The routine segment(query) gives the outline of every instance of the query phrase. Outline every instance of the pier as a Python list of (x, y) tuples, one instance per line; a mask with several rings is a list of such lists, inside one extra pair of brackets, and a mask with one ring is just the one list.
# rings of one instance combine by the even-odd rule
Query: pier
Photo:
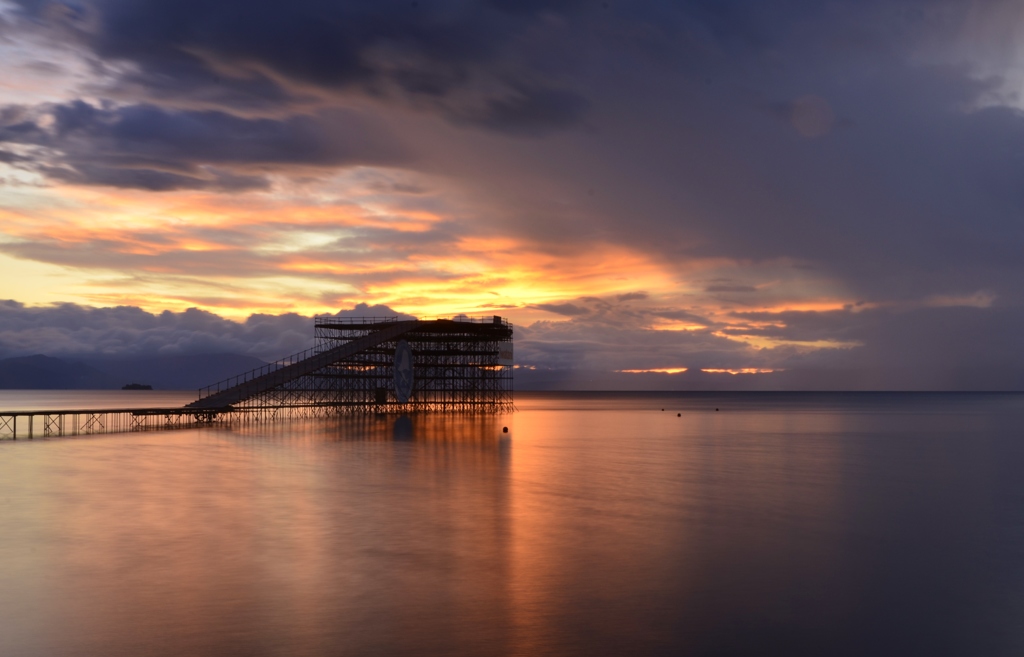
[(13, 439), (31, 439), (37, 437), (75, 436), (102, 433), (116, 433), (145, 430), (186, 428), (211, 423), (214, 418), (209, 414), (198, 413), (181, 408), (139, 408), (135, 409), (90, 409), (11, 411), (0, 411), (0, 438)]
[(198, 399), (180, 408), (151, 408), (0, 411), (0, 438), (23, 439), (194, 427), (241, 422), (264, 422), (293, 418), (322, 417), (343, 413), (411, 413), (424, 412), (489, 414), (514, 411), (512, 392), (512, 325), (500, 317), (421, 320), (401, 320), (397, 318), (345, 318), (322, 316), (314, 318), (315, 347), (198, 390)]

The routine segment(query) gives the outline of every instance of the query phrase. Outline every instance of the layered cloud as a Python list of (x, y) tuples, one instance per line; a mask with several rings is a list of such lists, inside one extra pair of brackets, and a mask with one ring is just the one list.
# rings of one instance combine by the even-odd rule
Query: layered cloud
[[(313, 314), (368, 301), (422, 316), (495, 311), (519, 323), (522, 365), (598, 371), (757, 371), (868, 372), (859, 379), (881, 387), (898, 369), (900, 386), (982, 385), (965, 371), (989, 372), (1000, 387), (1021, 364), (1008, 337), (1020, 328), (1024, 200), (1023, 17), (1017, 3), (999, 1), (641, 2), (193, 2), (96, 0), (74, 3), (26, 0), (0, 5), (0, 52), (10, 64), (0, 78), (0, 273), (19, 284), (3, 291), (20, 302), (136, 307), (155, 317), (196, 307), (244, 323), (249, 315)], [(822, 374), (786, 384), (834, 387), (841, 377)]]
[(169, 105), (229, 107), (235, 111), (279, 113), (283, 107), (322, 105), (338, 94), (356, 93), (364, 97), (386, 99), (440, 114), (450, 120), (503, 131), (534, 133), (575, 123), (586, 109), (586, 100), (553, 76), (546, 80), (530, 62), (529, 43), (551, 41), (549, 13), (569, 10), (570, 2), (531, 6), (514, 3), (412, 2), (404, 1), (328, 3), (305, 1), (186, 3), (164, 0), (144, 3), (101, 0), (87, 3), (19, 2), (19, 15), (79, 45), (89, 55), (117, 69), (98, 85), (105, 95), (139, 97)]
[[(519, 388), (724, 389), (940, 390), (1018, 390), (1024, 383), (1024, 355), (1015, 347), (1024, 324), (1024, 313), (1016, 309), (990, 309), (968, 306), (932, 306), (898, 309), (886, 308), (723, 315), (717, 318), (686, 316), (687, 327), (662, 328), (666, 319), (677, 320), (680, 312), (649, 306), (649, 299), (637, 293), (577, 300), (582, 311), (568, 321), (541, 320), (515, 327), (516, 379)], [(273, 360), (312, 346), (312, 318), (294, 313), (282, 315), (253, 314), (242, 320), (227, 319), (202, 310), (150, 313), (136, 307), (96, 308), (72, 304), (41, 307), (0, 301), (0, 358), (35, 354), (94, 359), (123, 359), (231, 353)], [(334, 314), (355, 317), (411, 317), (382, 305), (359, 304)], [(955, 361), (935, 359), (941, 353), (962, 355)], [(768, 339), (772, 346), (756, 345), (756, 338)]]
[[(179, 189), (210, 189), (233, 192), (270, 187), (266, 174), (278, 166), (336, 167), (362, 165), (387, 165), (402, 162), (401, 149), (381, 130), (360, 117), (337, 112), (318, 117), (296, 116), (283, 119), (245, 118), (217, 111), (169, 111), (153, 105), (139, 105), (98, 107), (78, 100), (62, 104), (52, 104), (29, 108), (9, 107), (0, 121), (0, 144), (20, 151), (5, 150), (10, 164), (26, 168), (59, 182), (164, 191)], [(30, 157), (51, 152), (50, 157)]]
[[(233, 321), (202, 310), (191, 309), (178, 313), (167, 311), (155, 314), (130, 306), (99, 308), (70, 304), (41, 307), (29, 307), (14, 301), (0, 301), (0, 358), (43, 353), (50, 356), (117, 357), (196, 355), (215, 353), (243, 354), (271, 361), (310, 347), (313, 343), (313, 319), (295, 314), (275, 315), (251, 315), (243, 321)], [(386, 307), (362, 304), (334, 314), (338, 316), (368, 316), (409, 317)]]

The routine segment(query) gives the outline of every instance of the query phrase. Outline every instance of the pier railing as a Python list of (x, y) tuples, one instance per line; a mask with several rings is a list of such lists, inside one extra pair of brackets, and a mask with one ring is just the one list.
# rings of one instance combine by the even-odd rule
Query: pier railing
[(199, 399), (212, 395), (267, 375), (281, 369), (297, 363), (318, 354), (321, 350), (316, 347), (312, 347), (246, 372), (223, 380), (199, 389), (198, 394)]

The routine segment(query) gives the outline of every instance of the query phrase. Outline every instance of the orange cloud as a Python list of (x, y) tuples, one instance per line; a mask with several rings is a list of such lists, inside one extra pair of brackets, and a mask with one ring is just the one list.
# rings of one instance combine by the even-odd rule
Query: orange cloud
[[(623, 246), (594, 239), (560, 243), (537, 243), (477, 226), (430, 199), (387, 197), (341, 179), (337, 189), (282, 185), (274, 190), (233, 195), (198, 191), (160, 193), (68, 186), (40, 190), (28, 201), (0, 210), (1, 247), (10, 256), (42, 262), (75, 276), (79, 282), (70, 290), (66, 283), (43, 294), (37, 286), (25, 302), (72, 301), (103, 305), (130, 304), (154, 311), (195, 306), (235, 318), (254, 312), (324, 313), (357, 302), (377, 303), (422, 316), (499, 313), (522, 323), (553, 317), (535, 306), (588, 297), (614, 297), (644, 290), (648, 293), (633, 302), (638, 307), (684, 308), (710, 322), (645, 317), (641, 327), (662, 331), (698, 332), (717, 327), (758, 326), (732, 316), (735, 311), (829, 310), (842, 308), (851, 302), (828, 295), (818, 282), (808, 288), (793, 278), (791, 263), (752, 264), (720, 258), (667, 263)], [(707, 293), (708, 280), (753, 280), (760, 267), (773, 276), (739, 307), (735, 299)], [(756, 346), (775, 345), (768, 339), (713, 333), (718, 336)], [(13, 260), (0, 260), (0, 274), (13, 272)]]

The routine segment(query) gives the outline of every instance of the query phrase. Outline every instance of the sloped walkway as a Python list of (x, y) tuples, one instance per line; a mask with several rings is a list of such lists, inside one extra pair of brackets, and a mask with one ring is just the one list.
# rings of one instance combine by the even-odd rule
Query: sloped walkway
[[(301, 377), (308, 375), (337, 361), (396, 338), (406, 333), (418, 325), (419, 321), (397, 321), (378, 331), (329, 350), (314, 354), (306, 358), (263, 374), (252, 376), (242, 375), (229, 381), (238, 379), (240, 382), (205, 396), (189, 404), (184, 408), (200, 410), (224, 409), (257, 395), (271, 390)], [(260, 372), (261, 368), (252, 372)]]

